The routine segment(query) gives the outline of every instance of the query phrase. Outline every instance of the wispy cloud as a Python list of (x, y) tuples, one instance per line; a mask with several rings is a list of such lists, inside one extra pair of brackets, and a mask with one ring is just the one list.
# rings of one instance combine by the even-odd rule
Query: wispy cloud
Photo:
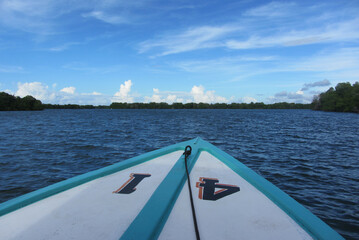
[(4, 65), (0, 65), (0, 72), (5, 73), (14, 73), (23, 72), (23, 67), (19, 66), (12, 66)]
[(290, 57), (249, 55), (217, 58), (206, 60), (192, 60), (172, 62), (171, 66), (180, 70), (192, 73), (209, 74), (218, 75), (225, 82), (236, 82), (244, 80), (254, 76), (263, 76), (275, 73), (281, 73), (281, 74), (293, 72), (298, 73), (310, 73), (314, 78), (330, 79), (337, 83), (341, 79), (345, 79), (348, 81), (355, 81), (359, 75), (359, 48), (341, 48), (334, 51), (330, 49), (302, 57)]
[(156, 48), (160, 49), (161, 53), (157, 55), (161, 56), (178, 53), (207, 48), (212, 48), (216, 47), (223, 46), (223, 43), (219, 40), (228, 34), (238, 30), (238, 27), (229, 26), (228, 24), (223, 26), (206, 26), (196, 27), (188, 29), (183, 32), (172, 35), (167, 35), (157, 38), (153, 40), (149, 40), (141, 43), (140, 46), (139, 52), (142, 53), (149, 51), (151, 49)]
[[(31, 1), (21, 0), (5, 0), (0, 2), (0, 24), (7, 27), (27, 32), (43, 34), (45, 35), (54, 33), (54, 24), (53, 19), (63, 14), (64, 7), (66, 6), (66, 3), (60, 3), (60, 1), (38, 0)], [(70, 7), (74, 5), (71, 5), (67, 7)]]
[(259, 62), (263, 63), (264, 62), (269, 62), (277, 60), (279, 58), (276, 56), (271, 56), (249, 55), (244, 55), (242, 56), (224, 57), (206, 60), (193, 60), (181, 61), (172, 63), (172, 66), (188, 72), (213, 72), (211, 71), (220, 72), (241, 72), (246, 69), (248, 70), (249, 65), (258, 63)]
[(101, 21), (111, 24), (120, 24), (129, 23), (131, 22), (128, 18), (124, 17), (124, 16), (111, 14), (104, 11), (100, 11), (96, 10), (98, 11), (94, 11), (87, 13), (82, 14), (83, 17), (88, 18), (94, 18)]
[[(149, 52), (151, 50), (159, 52), (154, 56), (162, 56), (192, 51), (201, 49), (220, 48), (235, 50), (242, 50), (262, 48), (283, 47), (289, 47), (325, 43), (354, 42), (359, 40), (359, 18), (351, 10), (343, 9), (339, 11), (328, 10), (327, 8), (313, 10), (314, 8), (310, 10), (306, 6), (295, 3), (272, 2), (255, 8), (250, 9), (245, 12), (234, 21), (230, 23), (214, 26), (209, 25), (203, 26), (194, 26), (181, 32), (168, 32), (158, 37), (139, 43), (139, 53)], [(318, 11), (326, 11), (326, 17), (318, 17)]]
[(72, 46), (83, 44), (84, 43), (78, 42), (67, 42), (69, 43), (65, 43), (61, 45), (55, 46), (57, 47), (53, 47), (46, 49), (46, 50), (54, 52), (60, 52), (68, 49)]
[(48, 51), (53, 52), (61, 52), (67, 50), (69, 50), (71, 47), (79, 45), (84, 45), (88, 44), (92, 42), (99, 41), (111, 38), (115, 36), (117, 34), (113, 33), (104, 33), (104, 34), (88, 37), (81, 41), (71, 41), (58, 44), (54, 44), (53, 47), (49, 47), (41, 49), (40, 50)]
[(259, 17), (280, 17), (287, 16), (291, 13), (292, 13), (296, 4), (292, 2), (270, 2), (270, 3), (257, 7), (247, 10), (244, 14), (244, 16)]
[(120, 71), (124, 69), (124, 66), (122, 65), (115, 65), (105, 66), (101, 67), (101, 66), (96, 67), (92, 66), (88, 66), (86, 63), (80, 62), (72, 62), (61, 66), (65, 69), (73, 70), (76, 71), (80, 71), (86, 73), (98, 73), (105, 74), (112, 73)]
[(134, 18), (141, 17), (141, 15), (136, 11), (145, 4), (145, 1), (136, 1), (136, 3), (132, 3), (131, 1), (111, 1), (80, 0), (76, 1), (68, 0), (59, 1), (43, 0), (34, 0), (30, 1), (24, 0), (4, 0), (0, 2), (0, 25), (10, 28), (37, 34), (46, 35), (59, 34), (63, 32), (63, 28), (65, 25), (72, 24), (63, 16), (70, 17), (75, 20), (82, 17), (89, 18), (93, 18), (107, 23), (114, 24), (124, 23), (128, 24), (132, 23)]
[(324, 27), (323, 26), (316, 28), (309, 28), (305, 30), (298, 31), (298, 30), (281, 33), (277, 33), (271, 36), (265, 35), (259, 36), (262, 34), (254, 35), (250, 36), (247, 40), (230, 40), (226, 41), (226, 47), (233, 49), (250, 49), (257, 48), (280, 47), (285, 47), (332, 42), (354, 41), (359, 39), (359, 18), (354, 19), (337, 23), (328, 25)]
[(286, 69), (282, 69), (282, 71), (297, 71), (320, 72), (326, 72), (341, 71), (346, 70), (344, 71), (359, 69), (359, 48), (341, 48), (334, 51), (323, 51), (317, 54), (313, 55), (309, 57), (298, 59), (287, 65)]

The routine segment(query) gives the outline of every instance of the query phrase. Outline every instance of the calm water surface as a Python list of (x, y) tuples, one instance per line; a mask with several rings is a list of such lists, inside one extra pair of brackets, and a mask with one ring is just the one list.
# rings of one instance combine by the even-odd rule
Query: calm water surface
[(351, 114), (316, 112), (308, 110), (46, 110), (39, 112), (0, 112), (0, 203), (7, 200), (80, 174), (112, 164), (146, 152), (200, 136), (233, 156), (289, 194), (345, 237), (349, 239), (359, 239), (359, 114)]

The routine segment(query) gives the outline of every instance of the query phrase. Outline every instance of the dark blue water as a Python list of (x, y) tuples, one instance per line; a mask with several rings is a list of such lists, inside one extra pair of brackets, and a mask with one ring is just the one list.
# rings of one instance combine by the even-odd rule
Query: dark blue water
[(77, 175), (115, 163), (146, 152), (200, 136), (233, 156), (289, 194), (345, 237), (349, 239), (359, 239), (359, 114), (351, 114), (317, 112), (308, 110), (46, 110), (38, 112), (0, 112), (0, 203), (7, 200)]

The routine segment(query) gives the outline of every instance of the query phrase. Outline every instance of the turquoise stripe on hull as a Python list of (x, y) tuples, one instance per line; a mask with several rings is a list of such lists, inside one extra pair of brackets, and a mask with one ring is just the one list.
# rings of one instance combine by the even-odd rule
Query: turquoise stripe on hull
[[(176, 163), (154, 193), (141, 211), (120, 239), (122, 240), (139, 239), (157, 239), (159, 236), (178, 197), (187, 179), (184, 156), (182, 156)], [(192, 148), (192, 153), (188, 158), (188, 171), (190, 172), (198, 159), (199, 153), (198, 148), (196, 144), (191, 144)]]

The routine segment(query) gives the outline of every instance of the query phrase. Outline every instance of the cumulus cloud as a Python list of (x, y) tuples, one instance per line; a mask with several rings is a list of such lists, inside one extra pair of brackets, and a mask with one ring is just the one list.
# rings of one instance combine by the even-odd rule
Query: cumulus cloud
[(153, 88), (153, 96), (144, 96), (144, 102), (154, 102), (158, 103), (161, 102), (165, 102), (171, 104), (175, 102), (179, 102), (184, 103), (194, 102), (199, 103), (199, 102), (208, 103), (219, 103), (230, 102), (227, 98), (220, 96), (216, 95), (214, 91), (205, 91), (205, 89), (202, 85), (198, 86), (194, 85), (190, 92), (168, 91), (161, 91), (157, 88)]
[[(153, 92), (152, 96), (147, 96), (141, 97), (140, 95), (136, 96), (131, 93), (132, 83), (130, 79), (121, 84), (119, 91), (112, 96), (103, 94), (95, 91), (91, 93), (77, 93), (74, 86), (62, 88), (61, 90), (56, 90), (54, 86), (50, 88), (46, 85), (40, 82), (20, 83), (18, 85), (18, 89), (15, 94), (22, 97), (30, 95), (40, 100), (44, 103), (61, 104), (78, 104), (82, 105), (86, 104), (97, 105), (107, 105), (113, 102), (123, 102), (132, 103), (136, 97), (139, 102), (157, 102), (155, 103), (165, 102), (171, 104), (175, 102), (187, 103), (191, 102), (216, 103), (227, 103), (230, 101), (234, 101), (234, 96), (229, 99), (218, 95), (217, 96), (214, 90), (210, 90), (206, 91), (202, 85), (198, 86), (194, 85), (189, 92), (171, 91), (161, 91), (157, 88), (153, 88)], [(257, 102), (256, 98), (245, 97), (241, 100), (244, 102)]]
[(175, 102), (185, 102), (184, 98), (178, 97), (178, 94), (186, 95), (185, 93), (175, 92), (167, 92), (169, 91), (162, 92), (158, 89), (157, 88), (153, 88), (153, 94), (151, 97), (145, 96), (144, 98), (144, 102), (157, 102), (155, 103), (165, 102), (171, 104)]
[(215, 95), (215, 91), (205, 91), (204, 87), (200, 85), (201, 86), (195, 86), (197, 85), (193, 86), (191, 91), (190, 93), (193, 98), (193, 101), (197, 103), (201, 102), (206, 103), (221, 103), (228, 102), (228, 100), (224, 97), (220, 97), (222, 96)]
[(158, 103), (161, 102), (165, 102), (161, 97), (159, 94), (159, 89), (155, 88), (153, 88), (153, 95), (151, 97), (145, 96), (145, 102), (154, 102)]
[(241, 102), (246, 103), (251, 103), (251, 102), (255, 103), (258, 101), (256, 99), (252, 97), (246, 96), (247, 97), (243, 97), (239, 100), (241, 100)]
[(325, 79), (324, 80), (315, 82), (313, 83), (308, 83), (304, 84), (303, 89), (302, 87), (301, 91), (306, 91), (312, 88), (317, 87), (323, 87), (330, 86), (331, 84), (329, 80)]
[(1, 92), (4, 92), (9, 94), (14, 95), (14, 92), (9, 89), (4, 89), (6, 90), (1, 90)]
[(130, 93), (132, 85), (132, 81), (130, 80), (128, 80), (123, 83), (125, 84), (121, 84), (120, 87), (119, 91), (115, 93), (112, 99), (112, 102), (125, 102), (132, 103), (134, 98), (133, 97)]
[(62, 89), (59, 91), (69, 94), (74, 94), (76, 89), (75, 87), (66, 87)]
[(75, 87), (68, 87), (64, 88), (59, 91), (56, 91), (53, 86), (51, 90), (47, 85), (40, 82), (30, 82), (28, 83), (18, 83), (18, 88), (14, 95), (22, 97), (30, 95), (43, 102), (43, 103), (62, 104), (80, 104), (102, 105), (106, 105), (110, 104), (111, 96), (107, 96), (97, 92), (89, 93), (83, 93), (79, 94), (75, 92)]
[(45, 85), (40, 82), (33, 82), (29, 83), (18, 83), (18, 89), (15, 93), (16, 96), (24, 97), (28, 95), (30, 95), (36, 98), (37, 99), (44, 101), (49, 101), (54, 99), (55, 98), (55, 94), (50, 91), (49, 92), (48, 86)]

